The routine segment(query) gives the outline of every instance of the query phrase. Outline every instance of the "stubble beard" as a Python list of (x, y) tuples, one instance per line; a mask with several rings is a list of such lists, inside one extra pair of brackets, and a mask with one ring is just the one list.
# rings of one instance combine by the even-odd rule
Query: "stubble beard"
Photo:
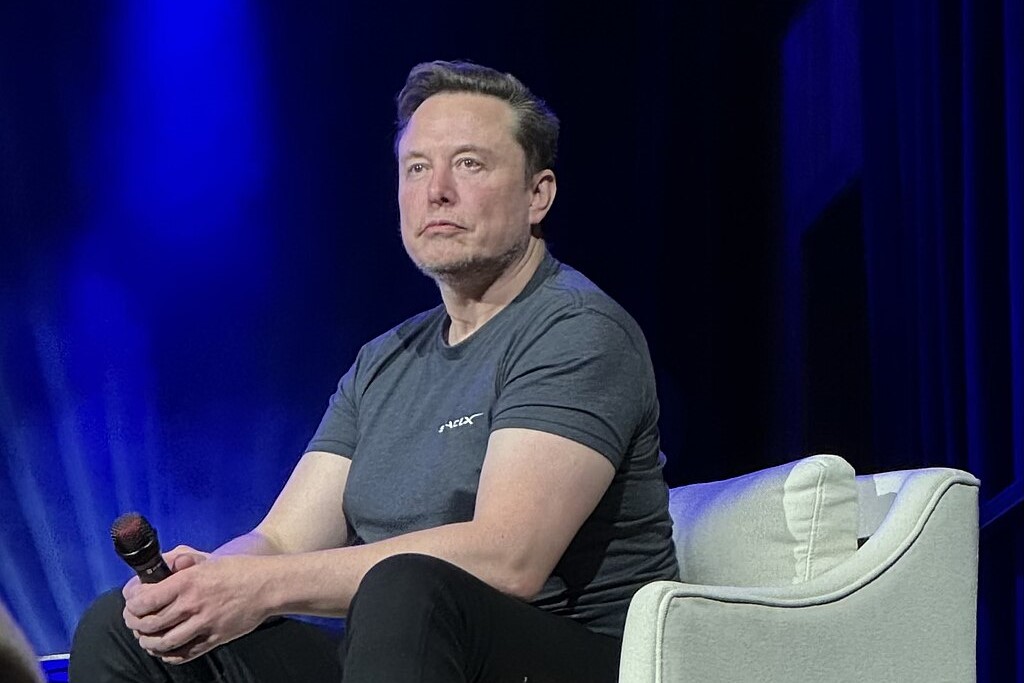
[(459, 289), (485, 289), (492, 284), (515, 263), (521, 260), (529, 247), (530, 234), (526, 233), (523, 238), (513, 243), (503, 252), (493, 255), (474, 255), (437, 263), (427, 263), (414, 260), (415, 264), (423, 274), (440, 284)]

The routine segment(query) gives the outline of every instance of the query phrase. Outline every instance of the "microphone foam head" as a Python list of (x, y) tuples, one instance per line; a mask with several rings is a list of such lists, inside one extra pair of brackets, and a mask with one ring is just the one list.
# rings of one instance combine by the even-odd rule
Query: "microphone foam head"
[(146, 518), (137, 512), (130, 512), (122, 515), (115, 520), (110, 531), (115, 548), (121, 555), (132, 555), (147, 547), (155, 544), (157, 539), (155, 531)]

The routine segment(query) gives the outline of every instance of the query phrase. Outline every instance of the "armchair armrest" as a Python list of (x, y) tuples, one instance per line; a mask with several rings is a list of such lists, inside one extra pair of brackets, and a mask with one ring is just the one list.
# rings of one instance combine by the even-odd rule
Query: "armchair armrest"
[(847, 561), (806, 583), (774, 587), (704, 586), (672, 582), (656, 582), (642, 588), (634, 597), (627, 617), (619, 679), (622, 683), (702, 681), (884, 680), (971, 681), (975, 679), (975, 651), (978, 524), (978, 479), (958, 470), (934, 469), (878, 475), (880, 486), (896, 490), (896, 498), (874, 535)]

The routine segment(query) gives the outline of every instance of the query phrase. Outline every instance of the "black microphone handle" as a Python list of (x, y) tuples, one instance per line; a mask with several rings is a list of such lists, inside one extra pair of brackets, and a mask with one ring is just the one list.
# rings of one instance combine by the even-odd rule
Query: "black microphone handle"
[(170, 576), (172, 572), (158, 551), (151, 559), (140, 564), (136, 564), (131, 560), (132, 554), (127, 554), (123, 556), (125, 560), (136, 572), (142, 583), (150, 584), (159, 582)]

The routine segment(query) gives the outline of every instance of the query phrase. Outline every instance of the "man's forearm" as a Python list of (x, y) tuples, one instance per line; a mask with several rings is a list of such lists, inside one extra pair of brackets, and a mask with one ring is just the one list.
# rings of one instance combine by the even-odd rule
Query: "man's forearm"
[(246, 534), (237, 537), (225, 543), (213, 551), (212, 555), (277, 555), (283, 553), (269, 538), (254, 529)]
[(260, 597), (266, 601), (265, 607), (270, 614), (309, 614), (325, 616), (344, 616), (363, 576), (382, 559), (402, 553), (418, 553), (438, 557), (458, 566), (504, 592), (524, 598), (532, 597), (539, 589), (544, 579), (524, 579), (526, 573), (501, 539), (487, 533), (471, 521), (414, 532), (376, 543), (298, 554), (285, 554), (258, 559), (258, 572), (266, 574), (268, 590)]

